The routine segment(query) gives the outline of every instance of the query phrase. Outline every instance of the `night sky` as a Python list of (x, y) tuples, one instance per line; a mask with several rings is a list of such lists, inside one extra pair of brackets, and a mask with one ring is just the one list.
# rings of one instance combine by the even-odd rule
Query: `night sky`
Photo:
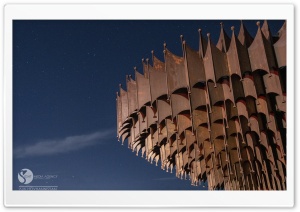
[[(175, 171), (167, 173), (160, 169), (160, 165), (151, 164), (128, 149), (126, 144), (122, 146), (116, 138), (116, 94), (120, 82), (125, 89), (125, 75), (130, 74), (134, 76), (134, 65), (142, 73), (142, 58), (151, 58), (151, 50), (154, 50), (156, 56), (163, 61), (163, 43), (167, 42), (167, 48), (175, 54), (182, 56), (180, 37), (181, 33), (188, 44), (194, 49), (198, 49), (198, 29), (201, 28), (204, 36), (210, 31), (212, 40), (216, 44), (219, 36), (221, 20), (207, 21), (124, 21), (58, 21), (14, 20), (13, 25), (13, 171), (13, 189), (19, 189), (20, 183), (17, 176), (19, 171), (24, 168), (30, 169), (34, 175), (57, 175), (57, 179), (47, 180), (34, 180), (29, 185), (58, 186), (58, 190), (195, 190), (208, 189), (202, 185), (197, 187), (191, 186), (189, 180), (180, 180), (175, 177)], [(240, 27), (240, 21), (223, 21), (226, 33), (231, 37), (230, 27), (234, 24), (237, 35)], [(256, 21), (243, 21), (253, 38), (257, 30)], [(269, 21), (269, 26), (274, 36), (282, 25), (284, 21)]]

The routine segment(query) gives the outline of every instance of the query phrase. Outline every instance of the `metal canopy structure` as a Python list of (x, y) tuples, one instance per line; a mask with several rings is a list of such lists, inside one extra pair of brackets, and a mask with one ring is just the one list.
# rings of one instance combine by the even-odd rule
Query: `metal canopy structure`
[(192, 185), (198, 185), (207, 180), (209, 190), (221, 189), (230, 190), (286, 190), (286, 22), (281, 28), (277, 37), (272, 37), (268, 24), (265, 20), (261, 27), (259, 21), (256, 36), (252, 38), (242, 22), (237, 37), (233, 26), (231, 38), (225, 32), (221, 22), (221, 31), (217, 45), (213, 44), (208, 33), (206, 39), (199, 28), (199, 51), (192, 50), (181, 37), (183, 53), (182, 57), (175, 55), (164, 46), (164, 63), (155, 57), (152, 51), (152, 66), (148, 60), (143, 60), (143, 75), (135, 69), (135, 79), (127, 75), (127, 91), (120, 86), (120, 91), (117, 95), (117, 120), (118, 138), (123, 143), (127, 139), (129, 148), (147, 159), (151, 163), (160, 161), (161, 169), (175, 173), (178, 178), (189, 178)]

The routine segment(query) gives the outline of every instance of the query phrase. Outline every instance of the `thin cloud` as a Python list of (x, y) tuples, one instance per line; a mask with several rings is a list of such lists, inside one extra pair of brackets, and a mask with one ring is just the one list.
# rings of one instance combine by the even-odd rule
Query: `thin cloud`
[(62, 139), (57, 139), (41, 140), (36, 143), (32, 145), (25, 146), (16, 148), (14, 151), (14, 156), (17, 158), (40, 156), (54, 155), (55, 154), (72, 152), (87, 147), (94, 145), (107, 140), (107, 139), (111, 138), (114, 131), (109, 129), (109, 130), (98, 131), (90, 134), (79, 135), (73, 136), (69, 136)]

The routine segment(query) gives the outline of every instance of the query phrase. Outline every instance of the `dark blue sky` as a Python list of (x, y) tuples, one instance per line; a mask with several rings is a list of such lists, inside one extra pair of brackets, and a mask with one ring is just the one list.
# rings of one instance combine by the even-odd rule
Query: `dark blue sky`
[[(13, 147), (14, 151), (13, 170), (13, 188), (18, 189), (20, 184), (17, 177), (18, 172), (24, 168), (31, 169), (34, 175), (58, 175), (56, 180), (33, 180), (30, 185), (55, 185), (61, 190), (164, 190), (168, 189), (175, 190), (206, 189), (201, 186), (195, 187), (190, 185), (190, 180), (180, 180), (175, 177), (175, 169), (173, 174), (167, 173), (129, 150), (126, 145), (122, 146), (116, 139), (116, 93), (119, 83), (125, 84), (125, 74), (134, 74), (134, 65), (142, 72), (141, 58), (151, 58), (151, 50), (154, 50), (157, 57), (163, 60), (163, 44), (165, 40), (169, 50), (178, 55), (182, 56), (180, 38), (182, 33), (188, 45), (195, 49), (198, 49), (198, 28), (202, 29), (203, 35), (209, 32), (214, 43), (218, 40), (220, 28), (220, 20), (208, 21), (101, 21), (15, 21), (13, 23)], [(230, 27), (234, 24), (237, 35), (240, 25), (240, 21), (223, 21), (226, 32), (231, 37)], [(253, 38), (257, 30), (256, 20), (244, 22)], [(279, 30), (284, 21), (269, 21), (269, 25), (273, 35)]]

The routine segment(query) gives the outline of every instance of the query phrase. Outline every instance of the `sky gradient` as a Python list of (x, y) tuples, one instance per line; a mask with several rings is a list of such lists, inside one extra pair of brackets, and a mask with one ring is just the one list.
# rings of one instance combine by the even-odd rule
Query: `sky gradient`
[[(126, 144), (122, 146), (116, 139), (116, 94), (120, 82), (125, 89), (125, 75), (130, 74), (134, 76), (134, 66), (142, 73), (142, 58), (151, 58), (151, 49), (163, 62), (163, 43), (166, 42), (168, 49), (177, 55), (182, 56), (180, 37), (181, 33), (188, 44), (194, 49), (198, 49), (198, 31), (200, 27), (205, 38), (207, 33), (211, 33), (211, 40), (216, 44), (219, 36), (221, 20), (161, 21), (131, 21), (127, 20), (113, 21), (60, 21), (14, 20), (13, 25), (13, 171), (13, 189), (18, 190), (21, 184), (18, 180), (18, 172), (24, 168), (30, 169), (34, 175), (57, 175), (57, 179), (45, 180), (33, 180), (30, 185), (49, 185), (58, 186), (58, 190), (206, 190), (205, 184), (196, 187), (190, 185), (190, 180), (180, 180), (175, 177), (175, 173), (167, 173), (139, 156), (129, 150)], [(240, 21), (236, 20), (223, 21), (225, 30), (230, 38), (232, 33), (230, 28), (233, 24), (237, 35), (239, 31)], [(243, 22), (250, 33), (254, 37), (257, 30), (256, 19)], [(268, 21), (271, 32), (274, 36), (285, 21)]]

